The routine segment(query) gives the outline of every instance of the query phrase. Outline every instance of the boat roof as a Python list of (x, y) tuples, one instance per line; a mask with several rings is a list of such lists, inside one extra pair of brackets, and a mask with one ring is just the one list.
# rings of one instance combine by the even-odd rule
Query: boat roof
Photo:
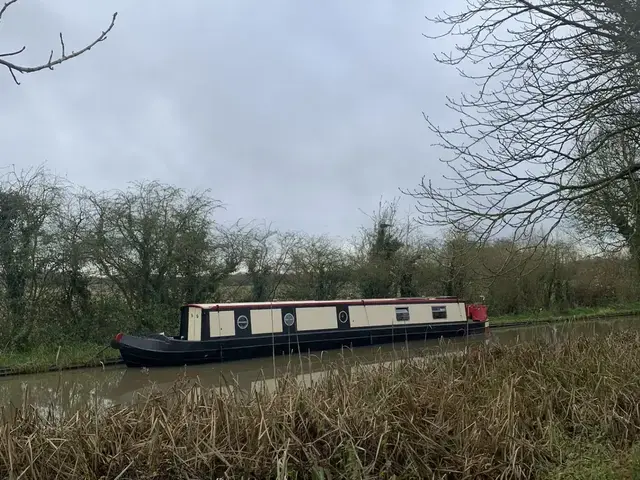
[(456, 303), (460, 302), (459, 298), (454, 296), (442, 296), (438, 297), (419, 297), (397, 298), (365, 299), (314, 300), (290, 301), (256, 302), (211, 303), (194, 303), (186, 304), (185, 307), (191, 307), (200, 308), (206, 310), (227, 310), (244, 308), (253, 309), (297, 307), (311, 307), (334, 306), (341, 305), (348, 306), (365, 305), (363, 306), (386, 305), (431, 304)]

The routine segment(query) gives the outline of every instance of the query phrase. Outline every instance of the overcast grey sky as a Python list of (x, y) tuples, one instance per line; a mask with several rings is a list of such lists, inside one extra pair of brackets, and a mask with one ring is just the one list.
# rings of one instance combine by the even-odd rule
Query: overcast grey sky
[[(71, 0), (19, 0), (0, 25), (0, 47), (4, 52), (26, 44), (28, 48), (20, 63), (43, 63), (62, 30), (68, 49), (84, 46), (108, 25), (112, 12), (119, 11), (117, 23), (109, 38), (87, 54), (51, 70), (21, 77), (22, 86), (15, 86), (7, 70), (0, 71), (3, 162), (21, 168), (42, 164), (91, 189), (123, 188), (132, 180), (155, 179), (188, 188), (211, 188), (213, 196), (228, 205), (219, 218), (226, 222), (240, 218), (272, 221), (276, 227), (347, 236), (366, 220), (359, 208), (372, 213), (381, 198), (391, 199), (399, 195), (398, 188), (414, 188), (424, 174), (435, 180), (444, 173), (422, 112), (444, 121), (455, 119), (444, 106), (445, 94), (457, 96), (465, 85), (455, 70), (435, 63), (433, 53), (443, 48), (422, 36), (432, 26), (423, 16), (435, 14), (438, 2), (375, 0), (324, 1), (184, 0), (180, 2), (117, 0), (106, 2)], [(403, 199), (403, 208), (413, 208), (412, 199)]]

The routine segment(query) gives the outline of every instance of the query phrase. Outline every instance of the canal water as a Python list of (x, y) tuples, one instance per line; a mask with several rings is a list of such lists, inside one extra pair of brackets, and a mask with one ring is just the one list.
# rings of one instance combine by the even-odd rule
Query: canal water
[(455, 354), (470, 345), (487, 344), (511, 344), (541, 338), (547, 341), (555, 341), (578, 335), (602, 335), (620, 329), (640, 329), (640, 317), (625, 317), (605, 320), (497, 329), (491, 329), (489, 333), (463, 338), (421, 341), (375, 347), (366, 347), (300, 355), (176, 368), (139, 369), (119, 366), (16, 376), (0, 379), (0, 408), (4, 408), (4, 414), (16, 407), (32, 406), (42, 413), (48, 413), (65, 416), (85, 407), (103, 408), (135, 401), (137, 395), (147, 393), (152, 389), (159, 391), (169, 390), (179, 379), (195, 380), (207, 387), (248, 391), (253, 388), (275, 388), (276, 380), (285, 373), (291, 374), (302, 384), (318, 379), (332, 366), (374, 365), (384, 362), (391, 362), (401, 357), (429, 354)]

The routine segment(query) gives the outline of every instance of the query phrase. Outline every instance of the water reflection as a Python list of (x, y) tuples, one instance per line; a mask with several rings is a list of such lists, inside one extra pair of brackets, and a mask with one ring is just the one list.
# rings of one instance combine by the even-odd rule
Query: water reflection
[(106, 408), (115, 404), (114, 400), (107, 394), (119, 385), (127, 370), (117, 367), (112, 368), (77, 370), (30, 375), (23, 375), (5, 378), (0, 381), (0, 397), (4, 415), (9, 414), (17, 407), (23, 410), (28, 406), (33, 406), (41, 414), (51, 414), (58, 416), (69, 413), (73, 413), (82, 408), (89, 406), (96, 406), (100, 408)]
[(340, 373), (348, 372), (352, 364), (361, 368), (373, 368), (390, 367), (400, 358), (438, 354), (459, 354), (472, 345), (491, 344), (510, 344), (540, 339), (549, 342), (555, 342), (577, 335), (598, 335), (625, 328), (640, 329), (639, 317), (627, 317), (619, 319), (493, 330), (484, 335), (454, 339), (411, 342), (400, 346), (363, 347), (310, 354), (178, 368), (130, 369), (121, 366), (10, 377), (0, 380), (0, 405), (5, 406), (4, 415), (11, 413), (12, 408), (31, 405), (42, 414), (48, 413), (58, 416), (73, 414), (79, 409), (87, 407), (102, 409), (135, 401), (138, 394), (145, 394), (151, 389), (167, 392), (178, 379), (197, 380), (202, 386), (229, 391), (248, 391), (255, 388), (273, 390), (279, 378), (285, 373), (293, 375), (300, 384), (307, 385), (322, 378), (332, 368), (339, 364)]

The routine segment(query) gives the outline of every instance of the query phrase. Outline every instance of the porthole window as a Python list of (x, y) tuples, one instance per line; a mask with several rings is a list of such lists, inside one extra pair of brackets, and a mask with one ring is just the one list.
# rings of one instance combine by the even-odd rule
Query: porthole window
[(236, 323), (238, 327), (239, 328), (243, 330), (247, 328), (249, 324), (249, 320), (247, 316), (243, 315), (241, 315), (237, 318)]
[(289, 327), (293, 326), (295, 319), (294, 315), (292, 313), (288, 313), (284, 315), (284, 323)]
[(348, 313), (347, 312), (343, 310), (344, 311), (340, 311), (338, 317), (340, 322), (342, 323), (346, 323), (349, 319)]

